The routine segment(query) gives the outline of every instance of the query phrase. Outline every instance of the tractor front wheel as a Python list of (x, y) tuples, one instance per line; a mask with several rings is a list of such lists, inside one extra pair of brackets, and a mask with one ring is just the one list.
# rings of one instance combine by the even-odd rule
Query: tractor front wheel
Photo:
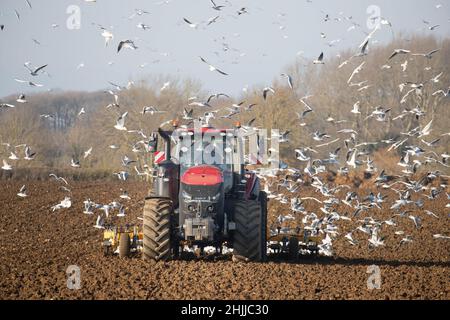
[(173, 208), (172, 207), (172, 201), (164, 198), (151, 198), (145, 200), (143, 226), (143, 256), (144, 260), (164, 261), (171, 258), (171, 221)]

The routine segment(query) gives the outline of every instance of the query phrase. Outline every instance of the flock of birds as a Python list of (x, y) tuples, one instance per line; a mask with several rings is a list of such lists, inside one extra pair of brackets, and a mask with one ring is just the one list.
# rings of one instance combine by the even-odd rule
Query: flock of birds
[[(440, 219), (436, 213), (423, 209), (425, 199), (433, 200), (445, 193), (448, 187), (446, 181), (450, 177), (439, 170), (425, 172), (418, 178), (419, 169), (429, 164), (446, 170), (449, 166), (450, 153), (437, 154), (433, 149), (450, 135), (444, 132), (430, 141), (425, 139), (431, 135), (434, 118), (424, 124), (402, 133), (399, 138), (370, 142), (361, 142), (355, 129), (342, 129), (336, 132), (346, 138), (333, 137), (325, 132), (315, 131), (311, 136), (318, 144), (314, 146), (304, 146), (294, 149), (295, 158), (305, 165), (303, 170), (289, 166), (281, 160), (277, 169), (255, 169), (256, 173), (264, 183), (264, 189), (270, 198), (287, 207), (287, 214), (280, 214), (270, 231), (272, 235), (292, 232), (291, 222), (301, 222), (302, 228), (309, 231), (314, 235), (321, 234), (325, 236), (319, 247), (322, 254), (333, 255), (333, 242), (341, 233), (336, 221), (348, 221), (359, 225), (343, 235), (350, 245), (359, 244), (353, 234), (360, 233), (368, 237), (367, 243), (371, 248), (385, 246), (385, 233), (392, 227), (393, 233), (400, 238), (398, 244), (403, 245), (413, 242), (413, 237), (396, 227), (407, 221), (420, 229), (424, 218)], [(257, 103), (230, 103), (229, 107), (213, 110), (214, 101), (233, 99), (225, 93), (214, 93), (204, 99), (188, 97), (187, 105), (179, 116), (188, 123), (180, 127), (186, 127), (195, 120), (199, 120), (205, 127), (213, 120), (230, 119), (244, 112), (251, 113)], [(110, 82), (113, 89), (106, 91), (113, 99), (104, 109), (119, 113), (111, 127), (134, 137), (139, 135), (139, 141), (134, 142), (131, 153), (149, 152), (148, 143), (154, 136), (145, 133), (142, 129), (128, 129), (128, 111), (122, 111), (119, 96), (120, 92), (134, 86), (131, 81), (126, 87)], [(353, 191), (350, 185), (332, 185), (320, 175), (335, 167), (340, 175), (348, 175), (351, 170), (356, 170), (365, 165), (364, 172), (374, 176), (373, 185), (378, 191), (368, 191), (366, 195)], [(364, 70), (366, 57), (370, 54), (368, 48), (376, 32), (384, 26), (391, 27), (391, 22), (379, 16), (379, 24), (362, 42), (353, 56), (338, 66), (340, 70), (353, 59), (362, 59), (361, 63), (349, 75), (347, 85), (361, 91), (370, 88), (368, 81), (353, 82)], [(401, 175), (389, 175), (385, 170), (377, 168), (365, 146), (386, 146), (388, 151), (400, 149), (403, 153), (397, 165), (402, 168)], [(405, 103), (412, 95), (420, 96), (425, 87), (438, 86), (431, 96), (448, 101), (450, 97), (450, 87), (439, 86), (443, 71), (424, 83), (399, 83), (399, 91), (404, 94), (401, 104)], [(104, 228), (104, 222), (115, 210), (117, 217), (125, 217), (125, 206), (117, 201), (101, 205), (87, 198), (84, 202), (84, 214), (91, 215), (99, 211), (94, 228)], [(393, 121), (413, 116), (418, 120), (426, 119), (427, 111), (419, 106), (412, 109), (405, 108), (397, 115), (391, 117), (393, 108), (375, 107), (365, 119), (384, 123), (390, 116)], [(37, 154), (26, 144), (14, 146), (3, 142), (10, 154), (8, 160), (3, 159), (2, 170), (13, 171), (13, 163), (21, 160), (32, 161)], [(137, 176), (151, 176), (151, 168), (145, 165), (139, 170), (135, 160), (125, 155), (121, 159), (122, 169), (113, 173), (119, 180), (126, 181), (134, 169)], [(391, 69), (393, 62), (403, 56), (422, 58), (430, 60), (440, 53), (437, 47), (426, 53), (414, 53), (407, 49), (399, 48), (386, 58), (387, 63), (380, 70)], [(227, 0), (222, 5), (211, 0), (211, 9), (219, 13), (205, 22), (194, 22), (185, 16), (181, 19), (189, 28), (198, 29), (201, 25), (208, 26), (219, 21), (221, 11), (231, 5)], [(69, 194), (59, 203), (51, 207), (52, 211), (72, 207), (70, 184), (65, 178), (52, 173), (49, 177), (60, 185), (60, 189)], [(308, 101), (312, 96), (306, 96), (298, 100), (305, 108), (297, 113), (300, 126), (307, 126), (307, 116), (315, 111)], [(24, 65), (32, 79), (37, 79), (46, 72), (47, 64), (36, 66), (27, 61)], [(91, 147), (85, 151), (82, 159), (72, 158), (69, 165), (76, 170), (82, 168), (84, 161), (95, 154), (95, 150)], [(135, 50), (139, 48), (131, 38), (118, 41), (117, 54), (125, 50)], [(383, 221), (367, 215), (376, 209), (393, 211), (392, 218)], [(219, 76), (229, 76), (226, 72), (200, 56), (200, 61)], [(154, 106), (142, 106), (142, 117), (166, 113)], [(319, 196), (315, 197), (299, 195), (306, 180)], [(114, 38), (113, 32), (99, 25), (106, 46), (110, 45)], [(240, 128), (247, 133), (258, 131), (255, 117)], [(319, 148), (334, 145), (327, 158), (317, 158)], [(264, 100), (277, 93), (273, 87), (267, 86), (260, 92)], [(286, 131), (268, 139), (277, 138), (280, 143), (289, 143), (290, 132)], [(284, 73), (280, 76), (285, 79), (287, 87), (294, 92), (295, 84), (291, 75)], [(387, 190), (397, 193), (399, 198), (392, 204), (387, 204)], [(327, 63), (323, 52), (311, 63), (319, 66)], [(361, 114), (360, 101), (356, 101), (349, 112), (355, 115)], [(150, 14), (147, 10), (135, 9), (130, 19)], [(311, 212), (306, 209), (310, 201), (319, 204), (320, 212)], [(32, 80), (14, 79), (18, 82), (38, 87), (44, 85)], [(337, 120), (329, 116), (327, 122), (334, 125), (347, 123), (346, 119)], [(243, 7), (235, 12), (236, 17), (248, 14), (250, 9)], [(28, 196), (26, 185), (20, 188), (17, 196), (23, 198)], [(28, 103), (25, 94), (21, 93), (15, 102), (22, 104)], [(1, 102), (0, 110), (15, 108), (15, 104)], [(450, 239), (449, 235), (433, 234), (434, 239)], [(143, 22), (136, 26), (144, 31), (152, 28)], [(131, 200), (129, 194), (123, 190), (121, 201)], [(167, 90), (172, 83), (166, 81), (159, 91)], [(195, 117), (197, 108), (209, 108)], [(50, 119), (56, 116), (42, 113), (41, 118)], [(77, 114), (81, 118), (87, 111), (83, 107)], [(401, 66), (404, 72), (408, 66), (408, 59)], [(446, 208), (450, 208), (450, 196), (447, 192), (447, 203)], [(435, 30), (440, 25), (429, 25), (429, 30)], [(332, 18), (327, 13), (323, 21), (328, 21)], [(161, 123), (160, 127), (170, 124), (169, 120)], [(118, 149), (117, 145), (110, 145), (110, 149)], [(16, 9), (16, 16), (20, 21), (20, 15)], [(352, 21), (352, 27), (357, 28), (357, 24)], [(31, 9), (31, 1), (25, 0)], [(272, 154), (279, 152), (270, 148)], [(340, 146), (335, 146), (340, 142), (344, 143)], [(352, 17), (345, 17), (348, 22)]]

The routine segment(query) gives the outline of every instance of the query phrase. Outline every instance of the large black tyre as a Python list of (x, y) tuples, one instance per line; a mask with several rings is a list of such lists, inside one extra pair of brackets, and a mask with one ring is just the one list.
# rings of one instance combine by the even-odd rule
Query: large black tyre
[(266, 213), (260, 200), (236, 200), (234, 207), (234, 221), (236, 224), (236, 229), (233, 236), (233, 261), (261, 261), (265, 260), (266, 252), (266, 224), (265, 226)]
[(128, 233), (122, 233), (120, 234), (119, 245), (119, 257), (124, 258), (124, 257), (128, 257), (130, 253), (130, 238)]
[(290, 238), (289, 236), (288, 250), (289, 260), (294, 261), (298, 259), (299, 249), (299, 239), (295, 236), (291, 236)]
[(171, 218), (173, 209), (171, 200), (163, 198), (151, 198), (145, 200), (143, 226), (143, 259), (146, 260), (165, 261), (171, 258)]

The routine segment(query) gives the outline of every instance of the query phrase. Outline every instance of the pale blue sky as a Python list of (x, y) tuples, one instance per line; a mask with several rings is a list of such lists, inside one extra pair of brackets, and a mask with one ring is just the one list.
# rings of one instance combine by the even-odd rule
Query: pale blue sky
[[(370, 15), (366, 9), (372, 5), (378, 6), (382, 16), (392, 23), (394, 32), (407, 32), (432, 33), (439, 37), (450, 36), (450, 0), (378, 0), (311, 0), (249, 0), (233, 1), (217, 0), (216, 4), (225, 6), (222, 11), (212, 10), (210, 0), (173, 0), (166, 4), (156, 4), (162, 0), (135, 1), (99, 0), (94, 4), (79, 0), (29, 0), (33, 6), (30, 10), (25, 0), (0, 0), (0, 23), (6, 26), (0, 33), (0, 96), (21, 92), (32, 92), (58, 88), (68, 90), (85, 90), (92, 91), (108, 87), (108, 80), (124, 85), (129, 80), (138, 80), (152, 74), (156, 75), (163, 74), (193, 78), (201, 81), (207, 90), (238, 94), (245, 85), (267, 85), (282, 72), (282, 68), (296, 60), (300, 51), (309, 59), (315, 59), (321, 51), (325, 51), (325, 57), (336, 54), (338, 50), (358, 47), (368, 31), (367, 22)], [(65, 12), (70, 5), (76, 5), (80, 7), (81, 29), (69, 30), (65, 24), (70, 15)], [(47, 70), (51, 77), (44, 74), (37, 77), (31, 77), (23, 65), (27, 60), (36, 66), (48, 63)], [(139, 48), (135, 51), (125, 50), (117, 54), (117, 43), (123, 39), (133, 39)], [(192, 29), (183, 20), (183, 16), (194, 22), (206, 21), (217, 14), (221, 17), (207, 28), (204, 23), (197, 29)], [(106, 48), (99, 27), (92, 24), (94, 22), (108, 28), (114, 35), (112, 43)], [(200, 55), (230, 75), (225, 76), (209, 71), (207, 66), (200, 62)], [(376, 35), (375, 40), (383, 43), (392, 39), (392, 33), (388, 26)], [(14, 78), (26, 79), (45, 84), (43, 88), (34, 89), (16, 82)], [(135, 8), (146, 10), (151, 13), (129, 19)], [(441, 26), (433, 31), (428, 30), (424, 20)], [(143, 31), (135, 26), (141, 22), (151, 26), (150, 30)], [(247, 7), (248, 14), (236, 15), (240, 7)], [(352, 21), (362, 26), (348, 32)], [(341, 39), (332, 48), (326, 42)], [(324, 22), (325, 12), (330, 15), (330, 21)], [(36, 45), (31, 38), (37, 39), (42, 45)], [(321, 31), (326, 34), (325, 40), (320, 37)], [(84, 63), (84, 67), (77, 70), (79, 63)], [(336, 22), (333, 18), (342, 18), (342, 22)], [(224, 51), (223, 43), (227, 44), (229, 49)], [(16, 18), (15, 9), (20, 15), (20, 20)], [(51, 24), (59, 24), (56, 29)]]

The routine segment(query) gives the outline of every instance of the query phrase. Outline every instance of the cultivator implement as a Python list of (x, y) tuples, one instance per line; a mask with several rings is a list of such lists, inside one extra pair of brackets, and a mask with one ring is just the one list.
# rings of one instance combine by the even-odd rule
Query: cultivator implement
[[(281, 257), (286, 256), (291, 260), (296, 260), (301, 255), (312, 254), (314, 255), (318, 253), (318, 246), (321, 241), (320, 236), (311, 236), (310, 232), (305, 230), (303, 233), (281, 233), (268, 237), (266, 240), (267, 245), (266, 250), (268, 256), (274, 256)], [(143, 248), (143, 242), (144, 234), (141, 226), (135, 225), (136, 226), (116, 227), (106, 227), (103, 233), (103, 240), (102, 244), (105, 256), (109, 256), (117, 254), (121, 257), (127, 257), (142, 254)], [(223, 253), (223, 247), (200, 246), (194, 241), (180, 241), (180, 248), (186, 248), (186, 251), (193, 252), (199, 257), (207, 255)], [(224, 243), (227, 252), (232, 252), (228, 247), (228, 243)]]
[(106, 227), (103, 233), (103, 240), (102, 244), (105, 257), (106, 256), (115, 254), (119, 254), (120, 257), (127, 257), (133, 254), (140, 252), (142, 248), (143, 237), (143, 233), (140, 226), (129, 226), (121, 227), (109, 226), (111, 227)]

